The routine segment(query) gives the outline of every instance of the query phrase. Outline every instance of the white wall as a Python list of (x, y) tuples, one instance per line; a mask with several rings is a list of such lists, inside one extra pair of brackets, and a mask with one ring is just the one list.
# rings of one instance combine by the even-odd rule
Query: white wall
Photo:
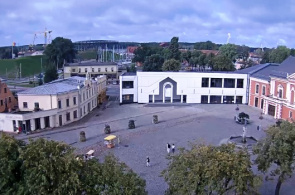
[[(122, 102), (122, 95), (127, 94), (134, 93), (134, 97), (137, 97), (137, 103), (149, 103), (149, 95), (160, 95), (159, 87), (159, 83), (163, 80), (169, 77), (177, 83), (177, 95), (187, 95), (187, 103), (201, 103), (201, 95), (210, 95), (233, 96), (243, 96), (242, 102), (246, 103), (247, 76), (247, 74), (225, 73), (192, 72), (194, 73), (186, 72), (137, 72), (137, 76), (124, 76), (120, 77), (120, 102)], [(243, 88), (212, 88), (210, 87), (206, 88), (202, 88), (202, 78), (225, 78), (240, 79), (244, 79)], [(133, 90), (128, 89), (122, 89), (122, 81), (126, 80), (134, 80), (134, 86), (136, 87), (135, 82), (137, 85), (137, 92)], [(137, 77), (137, 82), (135, 81)]]
[[(137, 102), (138, 100), (138, 92), (137, 94), (138, 89), (137, 76), (135, 75), (131, 76), (120, 76), (120, 103), (122, 103), (122, 95), (131, 94), (135, 95), (134, 96), (133, 102)], [(133, 88), (123, 89), (122, 86), (122, 82), (124, 81), (133, 81)]]

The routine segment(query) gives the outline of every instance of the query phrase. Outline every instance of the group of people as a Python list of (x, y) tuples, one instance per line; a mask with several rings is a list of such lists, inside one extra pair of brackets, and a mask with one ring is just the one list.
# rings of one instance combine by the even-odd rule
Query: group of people
[[(171, 144), (167, 143), (167, 152), (169, 155), (171, 150), (174, 155), (175, 152), (175, 145), (174, 144), (170, 145)], [(149, 156), (147, 156), (146, 161), (146, 167), (150, 167), (150, 160)]]

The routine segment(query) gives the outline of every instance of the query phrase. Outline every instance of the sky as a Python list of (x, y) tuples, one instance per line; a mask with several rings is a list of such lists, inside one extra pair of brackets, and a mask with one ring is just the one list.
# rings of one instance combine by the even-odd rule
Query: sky
[(44, 43), (44, 37), (41, 32), (52, 29), (51, 38), (59, 37), (70, 38), (73, 42), (84, 40), (111, 40), (133, 42), (168, 42), (174, 36), (179, 37), (179, 42), (196, 42), (209, 40), (213, 42), (222, 44), (226, 43), (230, 35), (229, 43), (257, 47), (275, 47), (279, 45), (295, 48), (295, 0), (180, 0), (0, 0), (0, 46), (11, 46), (13, 41), (18, 45), (27, 45), (33, 43), (35, 32), (37, 36), (34, 43)]

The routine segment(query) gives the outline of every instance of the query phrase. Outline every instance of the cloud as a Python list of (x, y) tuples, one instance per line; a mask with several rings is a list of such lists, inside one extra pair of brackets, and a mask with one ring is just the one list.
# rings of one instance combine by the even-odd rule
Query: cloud
[[(128, 0), (115, 1), (105, 0), (73, 0), (69, 1), (53, 0), (49, 0), (45, 1), (41, 0), (24, 0), (20, 4), (18, 0), (0, 1), (0, 12), (2, 16), (0, 23), (1, 35), (2, 38), (1, 45), (10, 45), (13, 40), (20, 45), (25, 44), (31, 44), (34, 36), (34, 32), (44, 31), (45, 28), (52, 31), (53, 38), (59, 36), (69, 38), (75, 41), (90, 39), (109, 39), (121, 41), (128, 41), (147, 42), (156, 41), (160, 42), (164, 41), (168, 41), (174, 36), (179, 36), (180, 41), (190, 42), (205, 41), (210, 40), (217, 43), (226, 43), (227, 37), (227, 32), (231, 33), (230, 43), (247, 45), (257, 47), (261, 45), (269, 47), (275, 47), (278, 43), (285, 44), (289, 47), (295, 47), (294, 36), (293, 30), (295, 26), (295, 5), (293, 5), (292, 0), (278, 1), (272, 1), (256, 0), (255, 2), (240, 0), (230, 0), (218, 1), (198, 0), (194, 1), (184, 0), (144, 0), (140, 1)], [(36, 41), (40, 43), (44, 43), (44, 39), (40, 35)], [(9, 39), (4, 38), (10, 36)]]

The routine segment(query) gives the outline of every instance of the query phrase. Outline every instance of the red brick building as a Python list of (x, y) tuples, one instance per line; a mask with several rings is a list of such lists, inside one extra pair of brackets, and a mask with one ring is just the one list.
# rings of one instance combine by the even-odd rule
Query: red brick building
[(18, 104), (16, 99), (13, 95), (12, 93), (7, 86), (6, 83), (1, 82), (1, 79), (0, 82), (0, 112), (3, 112), (8, 111), (15, 108)]
[(249, 105), (257, 108), (261, 110), (265, 114), (273, 116), (277, 119), (283, 119), (287, 120), (291, 119), (295, 119), (295, 106), (294, 102), (295, 80), (295, 57), (290, 56), (283, 62), (280, 65), (276, 64), (266, 64), (264, 68), (251, 75), (250, 80), (250, 85), (249, 89), (250, 93), (249, 100)]

